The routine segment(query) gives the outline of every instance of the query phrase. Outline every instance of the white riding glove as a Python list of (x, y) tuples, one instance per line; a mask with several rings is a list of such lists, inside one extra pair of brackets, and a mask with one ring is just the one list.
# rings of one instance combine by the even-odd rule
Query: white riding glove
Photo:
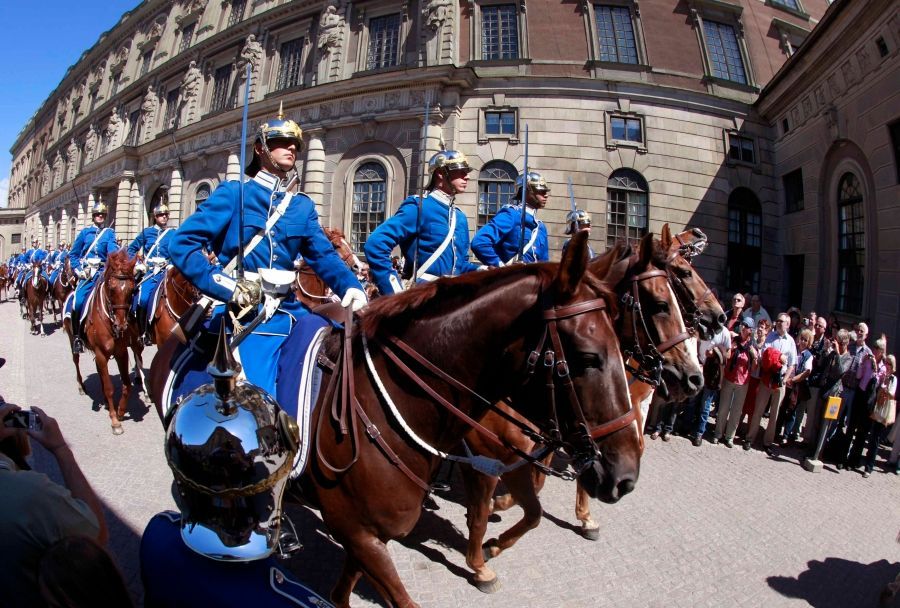
[(368, 300), (364, 292), (357, 288), (349, 288), (346, 292), (341, 301), (341, 306), (351, 308), (352, 312), (356, 312), (360, 310), (368, 304)]
[(147, 266), (142, 262), (137, 262), (134, 267), (134, 274), (136, 275), (146, 273), (147, 269)]

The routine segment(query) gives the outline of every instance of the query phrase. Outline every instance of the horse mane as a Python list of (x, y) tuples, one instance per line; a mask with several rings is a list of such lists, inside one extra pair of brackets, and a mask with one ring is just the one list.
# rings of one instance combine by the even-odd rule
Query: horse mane
[(334, 242), (337, 240), (344, 239), (346, 238), (344, 233), (340, 229), (336, 228), (328, 227), (323, 227), (323, 231), (324, 231), (329, 241)]
[(106, 268), (106, 272), (112, 274), (117, 274), (130, 273), (134, 266), (134, 261), (128, 254), (126, 248), (121, 248), (116, 251), (109, 254), (107, 258)]
[(522, 264), (481, 272), (471, 272), (455, 277), (441, 278), (435, 281), (418, 285), (411, 289), (385, 297), (378, 298), (369, 304), (360, 314), (360, 327), (367, 337), (373, 337), (383, 324), (400, 319), (422, 308), (427, 304), (439, 298), (462, 297), (472, 298), (485, 285), (495, 285), (517, 276), (540, 275), (544, 282), (552, 281), (556, 271), (556, 264), (547, 263)]

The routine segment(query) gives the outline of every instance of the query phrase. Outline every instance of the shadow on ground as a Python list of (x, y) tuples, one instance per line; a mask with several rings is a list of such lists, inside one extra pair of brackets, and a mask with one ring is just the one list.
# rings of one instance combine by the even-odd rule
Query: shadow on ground
[(827, 558), (823, 561), (812, 560), (808, 562), (806, 571), (799, 574), (796, 578), (779, 576), (768, 577), (767, 582), (772, 589), (786, 597), (802, 599), (815, 608), (846, 608), (850, 606), (879, 606), (879, 595), (886, 584), (894, 580), (900, 569), (900, 565), (883, 559), (868, 565), (840, 558)]

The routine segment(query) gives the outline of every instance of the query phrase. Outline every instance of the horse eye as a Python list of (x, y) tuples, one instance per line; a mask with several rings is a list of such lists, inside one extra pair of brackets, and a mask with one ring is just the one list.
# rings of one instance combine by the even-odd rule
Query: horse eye
[(693, 274), (692, 269), (688, 268), (680, 267), (676, 267), (675, 271), (677, 276), (680, 278), (685, 279), (691, 278)]
[(590, 352), (581, 352), (579, 355), (580, 362), (583, 369), (602, 369), (602, 361), (598, 353)]
[(655, 304), (657, 314), (658, 313), (669, 313), (669, 306), (668, 302), (662, 301), (657, 301)]

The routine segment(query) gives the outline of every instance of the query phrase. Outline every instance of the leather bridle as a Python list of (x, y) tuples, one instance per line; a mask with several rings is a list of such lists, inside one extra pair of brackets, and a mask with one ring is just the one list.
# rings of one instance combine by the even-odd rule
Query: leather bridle
[(130, 310), (132, 303), (118, 304), (111, 304), (107, 291), (110, 286), (108, 280), (111, 278), (126, 282), (129, 281), (134, 282), (134, 277), (130, 274), (112, 274), (108, 275), (104, 274), (98, 287), (100, 288), (101, 303), (103, 310), (111, 324), (113, 337), (118, 340), (128, 328), (127, 314), (124, 328), (119, 324), (115, 312), (118, 310)]

